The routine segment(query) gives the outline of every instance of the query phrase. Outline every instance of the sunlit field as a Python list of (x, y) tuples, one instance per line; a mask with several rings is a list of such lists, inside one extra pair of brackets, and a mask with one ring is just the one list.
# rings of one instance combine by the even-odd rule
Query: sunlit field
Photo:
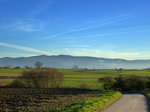
[[(97, 81), (99, 77), (100, 78), (105, 76), (109, 76), (114, 77), (120, 75), (126, 76), (129, 75), (148, 76), (150, 76), (150, 70), (83, 70), (77, 69), (79, 70), (69, 69), (58, 69), (58, 71), (64, 74), (64, 78), (65, 77), (63, 82), (62, 87), (69, 87), (82, 88), (99, 89), (101, 86), (99, 82)], [(16, 77), (21, 75), (23, 71), (30, 70), (28, 69), (0, 69), (0, 75), (1, 77), (5, 76), (12, 77)], [(1, 83), (2, 81), (5, 85), (6, 84), (10, 83), (13, 79), (9, 78), (11, 79), (1, 79)]]

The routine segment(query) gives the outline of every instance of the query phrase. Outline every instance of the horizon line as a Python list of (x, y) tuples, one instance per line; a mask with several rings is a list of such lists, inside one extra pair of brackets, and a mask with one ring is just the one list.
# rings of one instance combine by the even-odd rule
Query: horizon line
[(85, 57), (96, 58), (110, 59), (115, 60), (115, 59), (122, 60), (130, 61), (143, 60), (143, 61), (146, 60), (150, 60), (150, 59), (130, 59), (116, 58), (110, 58), (106, 57), (106, 58), (105, 57), (91, 56), (83, 56), (75, 55), (71, 55), (67, 54), (69, 55), (65, 54), (60, 54), (46, 55), (41, 55), (43, 54), (39, 55), (28, 56), (24, 56), (10, 57), (0, 57), (0, 59), (5, 58), (27, 58), (32, 57), (45, 56), (50, 56), (48, 57), (53, 56), (65, 56), (78, 57)]

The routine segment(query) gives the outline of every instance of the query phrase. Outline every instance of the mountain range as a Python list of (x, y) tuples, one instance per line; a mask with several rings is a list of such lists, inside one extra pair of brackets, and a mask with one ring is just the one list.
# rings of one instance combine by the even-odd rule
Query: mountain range
[(62, 68), (73, 68), (75, 65), (79, 67), (80, 68), (97, 69), (113, 69), (117, 68), (117, 69), (121, 68), (126, 69), (141, 69), (150, 68), (150, 60), (133, 60), (117, 59), (101, 58), (93, 57), (83, 56), (79, 56), (61, 55), (51, 55), (53, 56), (39, 55), (41, 56), (23, 57), (14, 58), (8, 57), (0, 58), (0, 67), (10, 66), (11, 67), (17, 67), (15, 66), (26, 67), (24, 66), (34, 67), (35, 63), (38, 61), (42, 63), (44, 67)]

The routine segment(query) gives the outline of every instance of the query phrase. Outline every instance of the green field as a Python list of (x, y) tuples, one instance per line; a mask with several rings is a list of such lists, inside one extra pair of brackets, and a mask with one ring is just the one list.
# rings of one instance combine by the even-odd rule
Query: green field
[[(64, 73), (65, 77), (87, 77), (91, 78), (92, 77), (97, 78), (105, 76), (110, 76), (125, 75), (133, 75), (146, 76), (150, 76), (150, 70), (120, 70), (122, 71), (118, 70), (81, 70), (65, 69), (58, 69), (58, 71), (59, 71), (63, 73)], [(0, 75), (1, 77), (4, 73), (5, 74), (8, 76), (16, 74), (14, 75), (20, 75), (23, 71), (28, 70), (30, 69), (0, 69)]]
[[(59, 69), (57, 70), (63, 73), (65, 78), (62, 86), (65, 87), (70, 87), (91, 88), (96, 89), (101, 87), (102, 86), (98, 83), (97, 79), (101, 77), (107, 76), (111, 76), (114, 77), (120, 75), (131, 75), (146, 76), (150, 76), (150, 70), (81, 70), (65, 69)], [(28, 69), (0, 69), (0, 76), (17, 76), (21, 75), (22, 72), (26, 70), (30, 70)], [(4, 82), (5, 83), (9, 83), (13, 80), (9, 79), (2, 79), (0, 80)]]
[(122, 71), (118, 70), (80, 70), (64, 69), (59, 69), (60, 72), (65, 73), (63, 74), (67, 77), (82, 77), (93, 78), (97, 78), (106, 76), (110, 76), (125, 75), (131, 75), (146, 76), (150, 76), (150, 70), (120, 70)]

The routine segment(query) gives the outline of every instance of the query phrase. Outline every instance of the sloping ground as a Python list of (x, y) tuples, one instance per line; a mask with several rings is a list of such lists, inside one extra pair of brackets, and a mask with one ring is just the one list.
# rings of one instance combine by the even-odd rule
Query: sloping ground
[(148, 112), (148, 108), (145, 96), (140, 94), (125, 94), (122, 98), (113, 104), (109, 107), (105, 109), (102, 111), (100, 112)]

